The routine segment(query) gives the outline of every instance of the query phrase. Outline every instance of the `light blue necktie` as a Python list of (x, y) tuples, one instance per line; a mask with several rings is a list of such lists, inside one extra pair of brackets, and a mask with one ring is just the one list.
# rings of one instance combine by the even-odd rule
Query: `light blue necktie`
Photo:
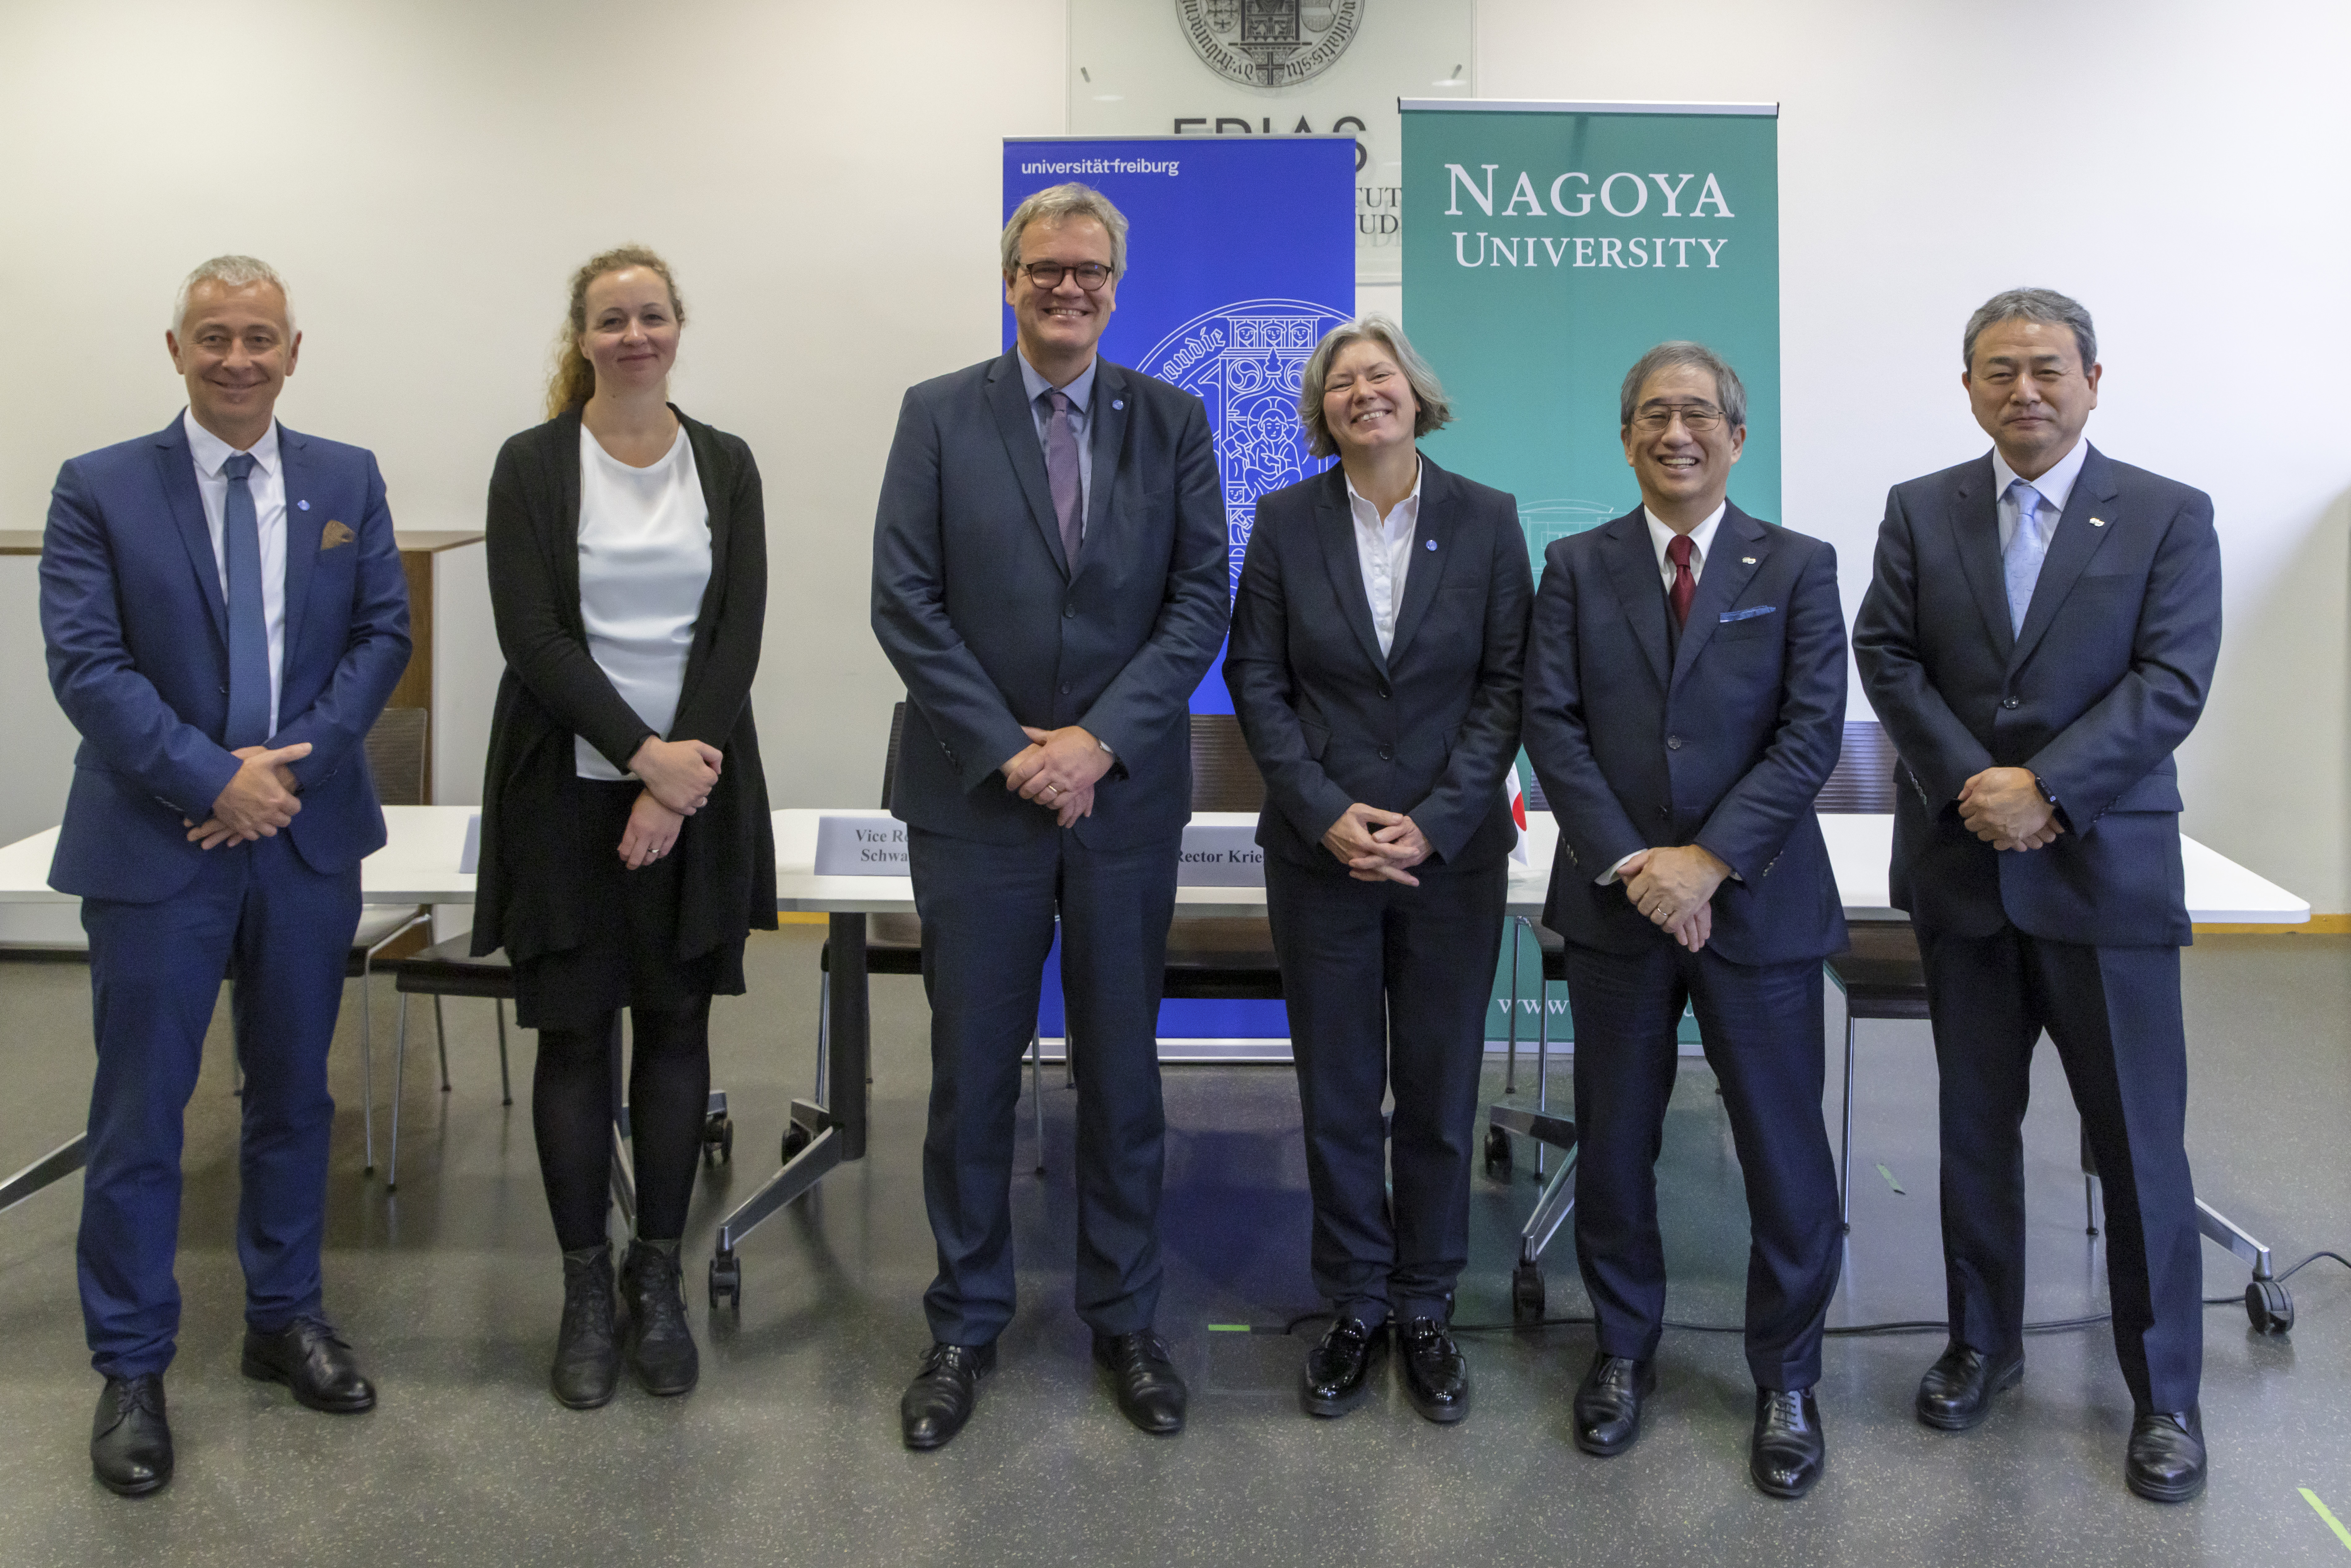
[(271, 686), (256, 509), (247, 480), (257, 461), (249, 453), (230, 455), (222, 465), (227, 480), (225, 513), (229, 664), (228, 712), (223, 744), (229, 750), (265, 744), (270, 737)]
[(2013, 635), (2020, 635), (2048, 547), (2048, 539), (2038, 511), (2043, 498), (2027, 481), (2017, 479), (2008, 492), (2017, 504), (2017, 523), (2004, 555), (2004, 578)]

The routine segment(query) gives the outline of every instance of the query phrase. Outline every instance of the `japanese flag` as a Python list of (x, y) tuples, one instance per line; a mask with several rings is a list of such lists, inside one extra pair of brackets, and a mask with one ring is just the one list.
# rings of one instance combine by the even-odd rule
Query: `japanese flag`
[(1517, 831), (1517, 839), (1511, 857), (1520, 863), (1531, 865), (1527, 809), (1518, 771), (1514, 765), (1506, 770), (1504, 792)]

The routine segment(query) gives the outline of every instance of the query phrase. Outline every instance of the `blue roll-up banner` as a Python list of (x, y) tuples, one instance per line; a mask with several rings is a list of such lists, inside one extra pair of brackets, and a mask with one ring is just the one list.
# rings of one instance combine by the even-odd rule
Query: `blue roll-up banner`
[[(1218, 451), (1230, 536), (1230, 576), (1237, 582), (1259, 496), (1321, 472), (1329, 463), (1308, 455), (1296, 408), (1302, 364), (1322, 335), (1354, 314), (1354, 141), (1345, 136), (1008, 139), (1004, 144), (1003, 214), (1034, 193), (1062, 183), (1081, 182), (1106, 195), (1129, 220), (1127, 267), (1099, 350), (1104, 358), (1189, 390), (1203, 399)], [(1279, 1038), (1288, 1031), (1280, 1003), (1179, 1001), (1163, 1004), (1159, 1030), (1163, 1042)], [(1195, 713), (1230, 713), (1219, 657), (1191, 702)], [(1046, 982), (1040, 1028), (1048, 1039), (1062, 1035), (1057, 948)], [(1016, 325), (1006, 308), (1002, 341), (1012, 347)]]

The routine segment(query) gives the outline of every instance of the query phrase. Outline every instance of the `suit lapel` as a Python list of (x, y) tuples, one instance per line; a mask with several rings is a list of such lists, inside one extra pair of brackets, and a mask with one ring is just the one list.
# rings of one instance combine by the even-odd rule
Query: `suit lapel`
[(1124, 370), (1098, 359), (1090, 410), (1092, 436), (1091, 481), (1085, 499), (1086, 521), (1079, 568), (1081, 572), (1092, 556), (1092, 544), (1110, 538), (1111, 503), (1128, 428), (1131, 397)]
[(1455, 488), (1451, 475), (1422, 457), (1421, 495), (1405, 583), (1389, 656), (1391, 664), (1399, 662), (1426, 612), (1449, 565), (1458, 536)]
[(1638, 509), (1602, 527), (1607, 544), (1602, 554), (1607, 565), (1609, 579), (1662, 692), (1668, 686), (1670, 671), (1667, 654), (1667, 607), (1655, 552), (1642, 511)]
[(285, 506), (284, 655), (288, 666), (293, 663), (327, 517), (321, 508), (304, 509), (297, 503), (308, 497), (312, 477), (306, 440), (281, 424), (278, 428), (281, 481)]
[(987, 374), (987, 393), (1006, 450), (1035, 523), (1052, 558), (1067, 580), (1071, 566), (1062, 549), (1057, 517), (1051, 506), (1050, 482), (1015, 350), (1007, 352)]
[(193, 456), (181, 419), (175, 419), (155, 437), (159, 476), (172, 516), (196, 577), (200, 597), (210, 613), (213, 628), (226, 648), (226, 614), (217, 559), (214, 554), (196, 479)]
[(2015, 642), (2006, 594), (2004, 571), (2001, 560), (1991, 456), (1986, 456), (1969, 468), (1953, 495), (1949, 518), (1957, 552), (1990, 636), (2003, 661), (2010, 656)]
[(1385, 674), (1389, 663), (1381, 652), (1366, 594), (1343, 469), (1334, 464), (1317, 482), (1315, 512), (1316, 530), (1340, 610), (1373, 666)]
[(1733, 605), (1755, 576), (1768, 550), (1764, 527), (1733, 505), (1726, 504), (1723, 517), (1718, 524), (1707, 556), (1703, 558), (1687, 619), (1678, 636), (1672, 681), (1677, 684), (1689, 671), (1719, 625), (1721, 613)]
[(2051, 624), (2069, 590), (2104, 542), (2110, 529), (2092, 525), (2090, 518), (2118, 495), (2110, 463), (2094, 447), (2090, 448), (2045, 555), (2021, 631), (2009, 655), (2009, 667), (2017, 668), (2028, 658)]

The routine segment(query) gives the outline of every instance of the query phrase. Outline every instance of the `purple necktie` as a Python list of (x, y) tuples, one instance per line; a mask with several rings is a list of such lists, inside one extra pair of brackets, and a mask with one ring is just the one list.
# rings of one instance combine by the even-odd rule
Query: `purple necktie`
[(1050, 489), (1069, 569), (1074, 574), (1082, 536), (1080, 455), (1070, 418), (1071, 400), (1063, 391), (1052, 390), (1044, 394), (1050, 407), (1045, 443)]

